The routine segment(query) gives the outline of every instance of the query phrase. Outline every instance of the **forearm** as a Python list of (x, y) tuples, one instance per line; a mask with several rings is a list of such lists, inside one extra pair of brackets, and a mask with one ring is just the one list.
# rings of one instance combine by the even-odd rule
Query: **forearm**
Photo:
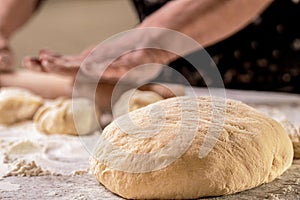
[(29, 19), (34, 11), (37, 3), (37, 0), (0, 0), (0, 46), (1, 44), (1, 37), (5, 39), (9, 39), (13, 33)]
[(148, 17), (142, 22), (139, 28), (148, 27), (157, 27), (166, 28), (178, 31), (191, 37), (205, 47), (213, 44), (233, 34), (244, 27), (267, 7), (273, 0), (177, 0), (175, 1), (171, 1), (159, 10)]
[(62, 96), (71, 96), (72, 90), (72, 79), (69, 77), (64, 77), (56, 75), (53, 75), (25, 70), (20, 71), (12, 73), (0, 73), (0, 86), (5, 87), (19, 87), (27, 89), (32, 91), (35, 93), (40, 95), (45, 98), (56, 98)]

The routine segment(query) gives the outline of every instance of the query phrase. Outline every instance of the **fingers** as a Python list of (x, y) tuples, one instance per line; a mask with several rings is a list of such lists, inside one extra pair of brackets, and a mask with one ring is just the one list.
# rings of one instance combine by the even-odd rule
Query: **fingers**
[(151, 64), (147, 65), (147, 63), (156, 63), (155, 59), (158, 59), (154, 56), (152, 56), (151, 52), (146, 52), (143, 50), (139, 50), (141, 51), (136, 51), (123, 55), (115, 60), (109, 58), (99, 63), (89, 58), (87, 59), (81, 67), (83, 73), (89, 76), (98, 77), (100, 80), (100, 82), (116, 83), (120, 80), (129, 84), (137, 84), (146, 82), (158, 76), (162, 69), (162, 65), (157, 65)]
[(74, 76), (77, 72), (82, 61), (82, 57), (80, 60), (77, 56), (63, 56), (47, 49), (44, 49), (40, 51), (38, 59), (37, 57), (25, 57), (23, 60), (23, 66), (31, 70), (35, 71), (39, 71), (64, 75)]
[(53, 57), (57, 58), (61, 57), (61, 55), (55, 52), (48, 49), (41, 49), (39, 53), (39, 58), (41, 59), (49, 57)]
[[(106, 58), (102, 55), (98, 55), (94, 51), (93, 54), (86, 59), (84, 63), (81, 67), (82, 72), (87, 75), (100, 78), (100, 82), (116, 83), (118, 81), (126, 74), (132, 69), (139, 65), (139, 64), (143, 64), (143, 58), (135, 55), (140, 52), (134, 52), (123, 55), (120, 57), (116, 59), (112, 58), (108, 55)], [(132, 79), (131, 81), (135, 82), (136, 80)], [(137, 76), (141, 76), (140, 74)]]
[(8, 48), (3, 48), (1, 49), (0, 50), (0, 71), (7, 72), (12, 71), (13, 69), (13, 56), (11, 52)]
[(69, 75), (74, 76), (77, 72), (78, 71), (80, 66), (80, 62), (71, 60), (66, 60), (58, 58), (52, 59), (54, 58), (49, 58), (51, 59), (45, 59), (41, 60), (41, 65), (44, 71), (47, 72), (60, 74), (65, 75)]
[(28, 69), (32, 70), (33, 71), (44, 71), (40, 61), (38, 58), (34, 57), (25, 57), (24, 59), (23, 57), (22, 65)]

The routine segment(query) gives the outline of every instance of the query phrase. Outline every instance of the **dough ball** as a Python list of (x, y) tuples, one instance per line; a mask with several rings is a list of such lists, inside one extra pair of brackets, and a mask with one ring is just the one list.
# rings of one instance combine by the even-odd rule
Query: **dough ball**
[(49, 103), (43, 106), (39, 109), (34, 117), (34, 121), (36, 126), (38, 130), (47, 134), (52, 134), (85, 135), (90, 133), (95, 130), (98, 126), (98, 122), (99, 114), (97, 110), (97, 120), (95, 116), (94, 104), (90, 100), (81, 98), (76, 99), (59, 99)]
[[(97, 179), (101, 183), (111, 191), (125, 198), (134, 199), (186, 199), (231, 194), (252, 188), (271, 181), (278, 177), (291, 166), (293, 157), (293, 147), (288, 135), (279, 123), (251, 107), (237, 101), (231, 100), (224, 102), (225, 108), (222, 113), (222, 99), (218, 98), (202, 97), (198, 98), (190, 97), (176, 97), (155, 103), (122, 116), (118, 118), (105, 128), (95, 148), (94, 153), (90, 160), (91, 164), (91, 171)], [(224, 116), (224, 124), (220, 117), (215, 116)]]
[(142, 91), (133, 89), (124, 93), (118, 100), (113, 107), (113, 112), (114, 118), (118, 117), (122, 115), (135, 110), (141, 108), (158, 101), (163, 100), (163, 97), (156, 93), (151, 91)]
[(0, 93), (0, 124), (9, 125), (18, 122), (32, 119), (35, 113), (38, 109), (43, 103), (43, 99), (27, 90), (19, 88), (13, 88), (7, 87), (9, 88), (1, 88)]

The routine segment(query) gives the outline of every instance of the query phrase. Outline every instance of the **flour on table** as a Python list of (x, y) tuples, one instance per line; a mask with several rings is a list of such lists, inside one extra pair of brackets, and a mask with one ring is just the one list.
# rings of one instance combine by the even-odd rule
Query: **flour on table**
[[(1, 135), (0, 144), (0, 177), (11, 176), (33, 176), (56, 175), (78, 175), (88, 173), (89, 169), (88, 158), (89, 158), (89, 154), (84, 147), (79, 137), (75, 136), (59, 135), (45, 135), (36, 130), (35, 125), (31, 122), (24, 122), (11, 127), (4, 127), (0, 126), (0, 137)], [(89, 136), (80, 136), (84, 138)]]
[(35, 161), (27, 162), (24, 160), (20, 161), (18, 161), (13, 163), (11, 166), (11, 168), (7, 174), (5, 175), (6, 177), (11, 176), (38, 176), (51, 175), (51, 172), (48, 170), (44, 170), (39, 166), (36, 165)]
[(15, 184), (13, 184), (9, 182), (5, 181), (0, 181), (0, 192), (3, 191), (15, 191), (19, 190), (20, 186), (21, 185)]

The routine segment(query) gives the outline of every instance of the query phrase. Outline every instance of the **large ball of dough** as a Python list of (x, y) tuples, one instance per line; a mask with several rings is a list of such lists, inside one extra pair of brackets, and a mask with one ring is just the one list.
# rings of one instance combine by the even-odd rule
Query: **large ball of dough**
[[(179, 97), (160, 101), (122, 116), (118, 118), (105, 128), (95, 148), (94, 154), (91, 158), (91, 171), (102, 184), (113, 192), (123, 197), (131, 199), (184, 199), (231, 194), (255, 187), (273, 180), (280, 175), (291, 166), (293, 155), (293, 150), (291, 142), (286, 132), (279, 123), (258, 111), (238, 101), (228, 100), (224, 102), (226, 106), (222, 115), (222, 103), (212, 104), (212, 99), (208, 97), (195, 98), (191, 97)], [(220, 117), (216, 118), (216, 116), (224, 116), (224, 125)], [(216, 102), (223, 102), (219, 98)], [(217, 129), (221, 130), (219, 135)]]
[(124, 93), (118, 100), (113, 107), (113, 114), (115, 118), (127, 113), (146, 106), (150, 104), (151, 104), (164, 99), (160, 95), (152, 91), (142, 91), (133, 89)]
[[(75, 99), (59, 99), (44, 105), (39, 109), (34, 117), (34, 121), (36, 126), (38, 130), (47, 134), (55, 134), (84, 135), (90, 133), (97, 129), (98, 125), (99, 112), (94, 110), (94, 104), (90, 100), (81, 98)], [(96, 111), (96, 116), (94, 115)]]
[(43, 99), (39, 96), (35, 95), (27, 90), (18, 88), (1, 88), (0, 93), (0, 124), (9, 125), (18, 122), (30, 119), (32, 119), (33, 116), (38, 109), (43, 103)]

